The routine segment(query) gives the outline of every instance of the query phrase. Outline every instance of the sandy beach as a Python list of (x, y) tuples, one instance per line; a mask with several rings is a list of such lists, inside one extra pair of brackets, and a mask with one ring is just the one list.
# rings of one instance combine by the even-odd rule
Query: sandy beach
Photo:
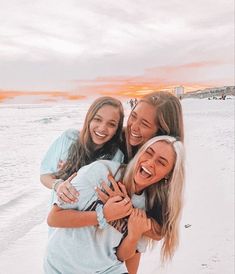
[[(186, 138), (185, 142), (187, 155), (186, 164), (186, 177), (185, 202), (180, 231), (180, 245), (171, 263), (166, 266), (161, 266), (159, 257), (160, 243), (142, 256), (138, 274), (234, 274), (234, 99), (222, 101), (218, 100), (210, 101), (206, 99), (186, 99), (182, 101), (184, 114)], [(0, 104), (0, 115), (6, 119), (0, 121), (0, 139), (4, 141), (6, 135), (12, 143), (11, 147), (7, 147), (7, 140), (2, 142), (0, 148), (8, 152), (0, 162), (1, 167), (0, 174), (5, 185), (15, 180), (16, 184), (8, 188), (3, 186), (0, 189), (2, 200), (0, 207), (0, 231), (2, 235), (0, 239), (0, 274), (43, 274), (42, 266), (43, 256), (47, 240), (47, 226), (45, 221), (47, 210), (47, 202), (50, 193), (39, 184), (39, 165), (41, 157), (51, 142), (65, 129), (72, 127), (79, 127), (84, 116), (86, 107), (91, 102), (87, 102), (79, 111), (79, 123), (77, 106), (57, 106), (48, 108), (41, 106), (27, 107), (11, 104)], [(22, 160), (21, 154), (32, 156), (30, 161)], [(17, 147), (19, 147), (18, 154), (14, 154)], [(23, 120), (26, 115), (31, 118), (25, 119), (23, 124)], [(126, 103), (125, 108), (128, 114), (128, 107)], [(25, 173), (20, 176), (22, 169)], [(30, 134), (25, 131), (31, 129)], [(21, 119), (22, 124), (16, 119)], [(15, 159), (19, 160), (15, 163)]]

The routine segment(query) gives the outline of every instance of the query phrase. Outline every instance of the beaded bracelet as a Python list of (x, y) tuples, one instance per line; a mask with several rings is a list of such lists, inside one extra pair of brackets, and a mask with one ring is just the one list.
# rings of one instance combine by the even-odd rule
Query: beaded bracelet
[(53, 182), (52, 187), (52, 188), (56, 193), (57, 188), (56, 190), (58, 184), (62, 182), (63, 182), (65, 181), (61, 179), (57, 179)]

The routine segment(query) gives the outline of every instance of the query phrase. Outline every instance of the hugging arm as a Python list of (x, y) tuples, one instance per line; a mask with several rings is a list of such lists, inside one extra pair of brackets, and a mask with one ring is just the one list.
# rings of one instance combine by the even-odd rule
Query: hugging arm
[(154, 240), (159, 241), (162, 239), (161, 227), (157, 222), (157, 221), (152, 218), (150, 218), (151, 224), (151, 229), (148, 231), (144, 233), (144, 235)]
[(56, 193), (61, 200), (66, 203), (70, 203), (77, 202), (79, 194), (79, 193), (74, 186), (70, 183), (72, 179), (76, 176), (76, 173), (74, 173), (66, 180), (65, 181), (61, 180), (57, 180), (55, 176), (52, 174), (44, 174), (40, 175), (40, 179), (43, 185), (50, 189), (54, 189)]
[[(57, 205), (54, 205), (51, 210), (48, 216), (47, 221), (48, 225), (52, 227), (67, 228), (76, 228), (80, 227), (98, 225), (96, 211), (82, 211), (76, 210), (74, 204), (74, 208), (66, 209), (61, 208)], [(120, 197), (116, 196), (117, 197), (110, 198), (108, 202), (104, 206), (103, 210), (104, 216), (107, 221), (108, 222), (123, 218), (129, 215), (132, 210), (132, 206), (130, 200), (128, 203)]]
[[(116, 196), (114, 195), (119, 195), (123, 197), (127, 197), (127, 195), (128, 195), (125, 187), (123, 183), (119, 182), (116, 182), (114, 178), (113, 177), (109, 175), (108, 178), (111, 183), (112, 187), (112, 189), (105, 183), (104, 182), (101, 184), (106, 193), (105, 193), (100, 189), (98, 189), (96, 190), (99, 197), (102, 201), (104, 203), (111, 197)], [(162, 238), (161, 230), (161, 226), (157, 223), (157, 221), (152, 218), (151, 219), (151, 229), (148, 231), (144, 233), (144, 235), (154, 240), (160, 241)]]
[(116, 254), (119, 260), (124, 261), (125, 261), (131, 258), (136, 254), (137, 246), (138, 242), (142, 236), (145, 232), (151, 229), (151, 222), (149, 218), (147, 218), (145, 211), (135, 208), (132, 212), (128, 220), (128, 233), (126, 237), (123, 240), (117, 249), (117, 253)]

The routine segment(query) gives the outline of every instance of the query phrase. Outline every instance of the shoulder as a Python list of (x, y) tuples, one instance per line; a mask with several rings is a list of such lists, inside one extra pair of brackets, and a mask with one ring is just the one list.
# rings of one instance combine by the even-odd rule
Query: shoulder
[(119, 149), (118, 148), (113, 158), (112, 157), (112, 161), (119, 162), (119, 163), (123, 163), (124, 161), (124, 156), (123, 152)]
[(121, 163), (119, 162), (114, 161), (110, 160), (99, 160), (94, 162), (89, 165), (90, 166), (89, 169), (96, 169), (100, 171), (113, 171), (115, 172), (120, 167)]
[(104, 177), (108, 177), (106, 176), (110, 173), (114, 175), (118, 170), (121, 164), (122, 163), (118, 162), (107, 160), (99, 160), (92, 163), (87, 166), (81, 168), (79, 171), (84, 168), (84, 172), (85, 172), (91, 176), (97, 176), (97, 178)]
[(76, 141), (78, 139), (80, 132), (78, 130), (74, 129), (69, 129), (65, 131), (64, 131), (62, 135), (61, 136), (61, 137), (72, 141)]

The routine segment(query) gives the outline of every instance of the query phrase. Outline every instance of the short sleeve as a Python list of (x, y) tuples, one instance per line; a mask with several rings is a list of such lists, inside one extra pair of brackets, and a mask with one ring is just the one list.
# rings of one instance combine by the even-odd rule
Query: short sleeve
[(59, 161), (66, 161), (68, 155), (68, 151), (71, 145), (71, 144), (75, 142), (79, 136), (79, 132), (77, 130), (71, 129), (66, 131), (53, 142), (46, 153), (41, 163), (40, 170), (40, 174), (48, 174), (56, 172), (58, 168), (57, 169)]
[(119, 163), (123, 163), (124, 159), (124, 154), (123, 153), (119, 148), (112, 159), (112, 161), (119, 162)]

